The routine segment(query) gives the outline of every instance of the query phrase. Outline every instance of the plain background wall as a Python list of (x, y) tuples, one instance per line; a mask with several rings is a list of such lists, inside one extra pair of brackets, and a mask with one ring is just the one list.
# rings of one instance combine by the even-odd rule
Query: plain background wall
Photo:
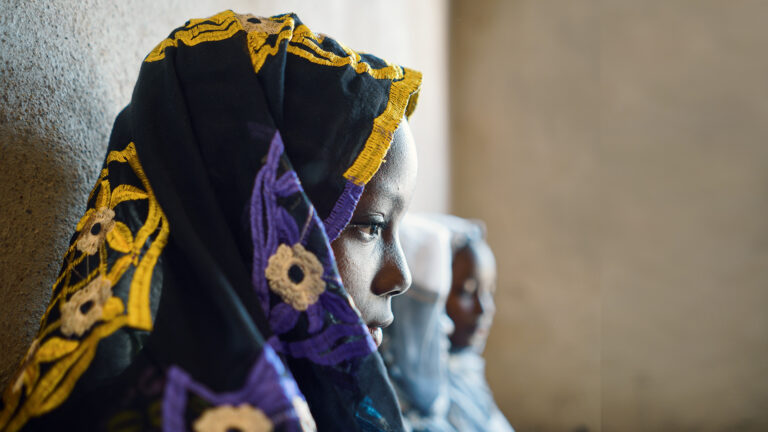
[(600, 28), (597, 1), (517, 1), (491, 0), (480, 3), (455, 2), (452, 11), (451, 67), (453, 162), (453, 199), (457, 215), (485, 219), (498, 266), (497, 313), (486, 350), (488, 379), (500, 407), (519, 431), (571, 431), (583, 425), (591, 431), (601, 430), (601, 345), (600, 222), (597, 217), (605, 208), (600, 190), (598, 138)]
[(186, 19), (210, 16), (225, 9), (264, 15), (295, 11), (312, 30), (334, 36), (349, 46), (422, 71), (426, 77), (417, 111), (412, 118), (412, 129), (422, 155), (419, 170), (424, 174), (416, 192), (414, 208), (422, 210), (445, 211), (448, 204), (447, 14), (449, 4), (444, 0), (427, 0), (412, 4), (409, 0), (343, 1), (281, 1), (145, 0), (125, 2), (101, 1), (0, 1), (0, 323), (0, 387), (4, 388), (35, 334), (70, 235), (85, 208), (86, 199), (101, 166), (115, 116), (128, 103), (143, 57)]
[(573, 0), (453, 1), (451, 15), (452, 198), (458, 215), (485, 218), (499, 265), (498, 312), (487, 349), (489, 380), (499, 403), (518, 431), (576, 431), (581, 425), (592, 431), (768, 431), (768, 120), (767, 2), (755, 1), (683, 0)]

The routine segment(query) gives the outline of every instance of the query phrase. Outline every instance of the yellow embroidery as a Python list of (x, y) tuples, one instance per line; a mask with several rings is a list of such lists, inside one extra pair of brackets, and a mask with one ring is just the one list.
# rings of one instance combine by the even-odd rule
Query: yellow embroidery
[[(410, 116), (415, 108), (422, 77), (420, 73), (414, 70), (386, 63), (384, 67), (376, 69), (362, 59), (360, 54), (339, 43), (346, 56), (338, 55), (321, 47), (325, 36), (316, 34), (303, 24), (297, 25), (290, 15), (269, 18), (281, 26), (271, 26), (272, 30), (280, 28), (278, 35), (270, 40), (271, 33), (264, 31), (249, 31), (247, 38), (248, 47), (254, 69), (258, 73), (268, 56), (276, 54), (284, 40), (287, 52), (316, 64), (333, 67), (350, 66), (359, 74), (367, 73), (375, 79), (390, 80), (391, 84), (388, 102), (384, 110), (374, 121), (372, 131), (367, 139), (363, 149), (344, 174), (345, 178), (358, 185), (365, 185), (378, 170), (390, 146), (394, 131), (398, 128), (403, 116)], [(240, 16), (240, 22), (247, 21), (246, 17)]]
[(354, 162), (344, 174), (345, 178), (358, 185), (365, 185), (378, 170), (385, 157), (391, 143), (394, 132), (398, 127), (404, 115), (409, 117), (415, 108), (417, 101), (417, 96), (421, 81), (421, 73), (407, 68), (403, 68), (405, 73), (403, 79), (392, 82), (388, 102), (384, 111), (374, 121), (372, 131), (367, 140), (363, 149)]
[(296, 27), (293, 37), (287, 48), (288, 52), (320, 65), (337, 67), (346, 66), (352, 66), (358, 74), (366, 73), (377, 79), (397, 80), (403, 78), (403, 68), (385, 62), (385, 66), (375, 70), (369, 63), (364, 62), (360, 54), (343, 45), (337, 41), (336, 42), (347, 54), (347, 56), (340, 56), (330, 51), (327, 51), (321, 48), (322, 43), (314, 33), (309, 30), (305, 25), (302, 24)]
[[(358, 74), (367, 73), (377, 79), (402, 79), (404, 75), (402, 67), (386, 63), (384, 67), (377, 69), (373, 68), (369, 63), (362, 61), (360, 54), (337, 42), (348, 55), (341, 56), (321, 48), (322, 41), (325, 37), (314, 33), (304, 24), (296, 25), (295, 20), (289, 15), (257, 19), (262, 20), (261, 27), (255, 30), (248, 26), (247, 20), (252, 15), (236, 15), (247, 34), (248, 47), (255, 73), (259, 72), (267, 57), (278, 52), (282, 42), (288, 40), (286, 51), (316, 64), (335, 67), (350, 66), (354, 68)], [(278, 25), (265, 25), (267, 20), (271, 21)], [(267, 41), (272, 34), (278, 35), (272, 40)]]
[(133, 236), (131, 230), (124, 223), (117, 221), (114, 226), (114, 227), (107, 235), (107, 242), (111, 248), (123, 253), (129, 253), (133, 247)]
[[(54, 282), (52, 299), (41, 321), (41, 328), (16, 377), (4, 392), (4, 409), (0, 413), (0, 430), (16, 431), (22, 427), (30, 417), (39, 416), (59, 406), (69, 395), (80, 377), (90, 365), (95, 354), (99, 341), (125, 326), (149, 331), (152, 325), (149, 297), (151, 279), (154, 267), (167, 241), (170, 229), (139, 161), (134, 144), (130, 143), (121, 151), (112, 151), (89, 198), (91, 206), (75, 227), (79, 234), (65, 254), (63, 272)], [(144, 200), (147, 210), (146, 220), (133, 231), (126, 222), (119, 220), (119, 204)], [(134, 184), (110, 185), (110, 169), (116, 168), (114, 164), (125, 164), (134, 172)], [(112, 291), (131, 266), (135, 268), (131, 278), (126, 303)], [(77, 243), (85, 238), (89, 238), (82, 247)], [(97, 223), (101, 224), (99, 230), (93, 229)]]
[[(258, 28), (254, 28), (250, 26), (245, 26), (244, 30), (251, 29), (247, 34), (247, 44), (255, 74), (258, 73), (268, 57), (277, 54), (283, 41), (291, 38), (294, 27), (294, 20), (289, 16), (266, 18), (264, 20), (273, 22), (279, 24), (276, 26), (267, 26), (263, 24)], [(242, 24), (251, 18), (247, 15), (241, 15), (237, 17)], [(276, 38), (268, 45), (268, 37), (273, 34), (277, 34)]]
[(39, 350), (37, 354), (38, 360), (42, 362), (48, 362), (53, 361), (71, 352), (77, 348), (78, 344), (76, 341), (54, 337), (46, 341), (46, 342)]
[(111, 203), (114, 207), (124, 201), (131, 200), (145, 199), (149, 197), (146, 192), (134, 186), (124, 184), (116, 187), (112, 194)]
[(244, 30), (247, 35), (247, 46), (255, 74), (260, 71), (269, 56), (276, 56), (284, 42), (288, 53), (316, 64), (333, 67), (350, 66), (359, 74), (367, 73), (376, 79), (392, 81), (387, 105), (385, 109), (374, 121), (372, 132), (366, 140), (364, 147), (353, 163), (344, 173), (344, 177), (358, 185), (365, 185), (378, 170), (389, 148), (393, 134), (404, 116), (409, 117), (416, 107), (422, 75), (417, 71), (386, 63), (384, 67), (376, 69), (362, 59), (359, 53), (337, 42), (347, 55), (343, 56), (321, 48), (325, 36), (316, 34), (303, 24), (297, 25), (291, 14), (268, 18), (237, 14), (228, 10), (206, 19), (191, 20), (186, 26), (174, 32), (172, 36), (160, 43), (147, 57), (145, 61), (150, 62), (165, 58), (165, 49), (182, 42), (189, 47), (203, 42), (224, 40)]
[(193, 46), (203, 42), (217, 41), (226, 39), (243, 29), (235, 14), (231, 11), (225, 11), (206, 19), (193, 19), (184, 27), (176, 31), (169, 37), (156, 46), (145, 58), (145, 62), (152, 62), (164, 59), (166, 47), (177, 47), (180, 41), (187, 46)]

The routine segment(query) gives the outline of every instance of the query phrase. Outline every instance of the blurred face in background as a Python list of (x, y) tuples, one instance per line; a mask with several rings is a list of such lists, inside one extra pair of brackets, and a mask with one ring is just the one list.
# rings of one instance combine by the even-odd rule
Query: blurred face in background
[(452, 267), (453, 274), (451, 290), (446, 303), (446, 312), (453, 322), (455, 327), (450, 337), (452, 351), (460, 351), (471, 347), (479, 352), (484, 348), (495, 309), (493, 298), (495, 291), (496, 269), (494, 257), (490, 249), (484, 241), (477, 241), (455, 252)]

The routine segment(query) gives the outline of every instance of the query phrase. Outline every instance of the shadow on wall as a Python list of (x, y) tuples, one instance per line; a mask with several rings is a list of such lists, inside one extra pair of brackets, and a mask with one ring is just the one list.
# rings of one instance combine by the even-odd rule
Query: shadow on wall
[(0, 299), (0, 314), (3, 318), (3, 325), (0, 329), (0, 342), (3, 361), (0, 365), (0, 383), (5, 384), (11, 377), (25, 349), (34, 336), (49, 297), (51, 284), (58, 270), (60, 258), (66, 246), (66, 237), (74, 224), (71, 215), (78, 212), (75, 203), (82, 202), (81, 178), (71, 163), (59, 154), (47, 151), (55, 145), (50, 138), (30, 133), (9, 134), (3, 130), (0, 151), (0, 168), (3, 173), (0, 178), (0, 219), (4, 222), (0, 231)]
[[(85, 200), (98, 174), (114, 118), (120, 106), (125, 104), (130, 94), (121, 83), (133, 80), (136, 70), (127, 71), (115, 57), (131, 57), (131, 52), (111, 50), (107, 42), (96, 40), (92, 35), (121, 31), (102, 17), (84, 15), (78, 5), (58, 5), (54, 4), (12, 7), (0, 20), (0, 160), (0, 314), (3, 324), (0, 328), (0, 386), (4, 388), (35, 335), (70, 236), (85, 207)], [(99, 26), (107, 26), (113, 29), (106, 32)], [(47, 25), (29, 25), (40, 21)]]

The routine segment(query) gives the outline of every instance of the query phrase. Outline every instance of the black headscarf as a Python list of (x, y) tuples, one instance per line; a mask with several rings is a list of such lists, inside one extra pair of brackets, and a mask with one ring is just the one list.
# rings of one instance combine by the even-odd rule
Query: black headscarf
[(39, 332), (0, 405), (0, 430), (63, 428), (130, 430), (227, 430), (313, 430), (402, 430), (397, 403), (370, 335), (343, 288), (329, 244), (349, 221), (364, 187), (379, 168), (401, 119), (413, 111), (421, 78), (419, 73), (352, 50), (328, 37), (313, 33), (293, 14), (263, 18), (226, 11), (212, 17), (188, 22), (156, 47), (145, 59), (130, 103), (116, 119), (103, 168), (68, 249)]

